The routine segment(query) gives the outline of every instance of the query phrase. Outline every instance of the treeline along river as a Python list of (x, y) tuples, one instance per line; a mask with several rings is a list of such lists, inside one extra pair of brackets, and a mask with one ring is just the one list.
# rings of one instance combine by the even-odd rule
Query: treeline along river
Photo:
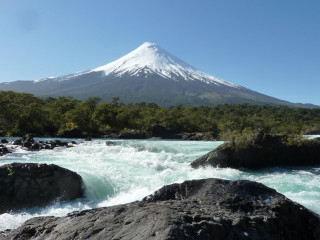
[[(305, 108), (291, 108), (284, 106), (256, 106), (247, 104), (221, 105), (210, 107), (203, 106), (193, 107), (187, 107), (179, 105), (170, 107), (161, 107), (154, 103), (148, 103), (122, 104), (120, 99), (115, 97), (111, 103), (100, 103), (100, 98), (90, 98), (82, 102), (71, 97), (43, 98), (36, 97), (30, 94), (0, 91), (0, 136), (24, 136), (29, 133), (34, 136), (67, 137), (80, 137), (89, 136), (102, 137), (115, 132), (130, 132), (130, 130), (138, 130), (150, 137), (169, 137), (155, 134), (155, 126), (159, 126), (174, 134), (184, 133), (207, 132), (213, 133), (216, 139), (228, 139), (236, 134), (248, 133), (257, 129), (261, 129), (274, 134), (320, 134), (320, 108), (311, 109)], [(71, 130), (73, 135), (67, 134)]]

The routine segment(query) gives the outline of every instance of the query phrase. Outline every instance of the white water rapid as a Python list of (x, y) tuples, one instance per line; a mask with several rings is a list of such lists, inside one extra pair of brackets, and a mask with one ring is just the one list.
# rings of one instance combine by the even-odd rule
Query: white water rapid
[[(0, 214), (0, 230), (11, 229), (18, 227), (27, 219), (38, 216), (63, 216), (70, 212), (131, 202), (139, 200), (165, 185), (187, 180), (213, 177), (232, 180), (245, 179), (260, 182), (275, 189), (289, 198), (320, 214), (320, 166), (297, 168), (274, 168), (257, 171), (215, 168), (209, 167), (205, 169), (193, 169), (188, 165), (194, 160), (220, 145), (223, 142), (185, 141), (143, 140), (112, 140), (116, 144), (112, 146), (106, 146), (106, 139), (96, 139), (89, 142), (78, 139), (79, 144), (72, 148), (57, 148), (53, 150), (27, 151), (20, 148), (13, 149), (13, 153), (0, 157), (0, 165), (16, 162), (30, 162), (55, 164), (79, 173), (83, 179), (86, 191), (86, 197), (72, 202), (62, 203), (56, 202), (44, 208), (34, 208), (16, 212)], [(34, 139), (38, 140), (48, 140), (46, 139)]]

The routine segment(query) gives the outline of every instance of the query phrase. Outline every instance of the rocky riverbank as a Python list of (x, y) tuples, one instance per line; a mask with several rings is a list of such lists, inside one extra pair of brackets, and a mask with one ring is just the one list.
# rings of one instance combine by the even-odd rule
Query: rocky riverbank
[(320, 220), (319, 216), (300, 205), (291, 201), (274, 190), (256, 182), (244, 181), (231, 181), (216, 179), (186, 181), (180, 184), (167, 185), (141, 201), (116, 206), (71, 213), (65, 217), (39, 217), (28, 220), (17, 229), (0, 233), (0, 240), (15, 239), (19, 240), (26, 239), (138, 239), (173, 239), (177, 240), (206, 239), (224, 240), (229, 239), (242, 239), (313, 240), (320, 239)]
[(82, 183), (82, 178), (76, 173), (53, 164), (21, 163), (13, 163), (0, 166), (0, 214), (14, 210), (20, 210), (23, 208), (28, 208), (38, 206), (44, 206), (51, 203), (56, 200), (67, 201), (82, 197), (84, 193)]
[[(145, 132), (138, 130), (133, 129), (125, 131), (111, 131), (107, 134), (85, 135), (78, 131), (80, 130), (74, 130), (64, 131), (55, 137), (62, 138), (102, 138), (125, 139), (171, 139), (182, 140), (205, 141), (216, 141), (220, 139), (217, 134), (210, 132), (193, 132), (189, 133), (185, 132), (176, 134), (167, 129), (163, 127), (155, 127), (153, 131)], [(33, 145), (34, 141), (33, 138), (27, 137), (23, 137), (18, 140), (16, 140), (14, 144), (17, 145), (25, 146), (31, 149), (38, 149), (36, 150), (45, 149), (51, 149), (58, 146), (64, 146), (69, 147), (77, 143), (73, 142), (69, 142), (61, 141), (57, 143), (58, 140), (54, 141), (44, 142), (38, 142)], [(4, 138), (0, 140), (8, 144), (8, 141)], [(1, 149), (1, 142), (0, 143), (0, 157), (2, 152)], [(26, 140), (27, 144), (23, 144)]]
[(192, 168), (206, 167), (205, 166), (221, 167), (242, 168), (255, 169), (278, 166), (307, 166), (320, 164), (320, 139), (308, 139), (301, 137), (292, 137), (284, 135), (271, 135), (261, 131), (249, 136), (242, 136), (229, 142), (227, 142), (191, 163)]
[(219, 139), (217, 134), (212, 132), (182, 132), (178, 133), (160, 125), (155, 125), (150, 127), (144, 131), (136, 129), (127, 129), (120, 131), (115, 130), (111, 129), (105, 132), (105, 134), (98, 133), (93, 135), (86, 135), (82, 133), (79, 129), (75, 128), (70, 130), (66, 130), (60, 133), (59, 133), (57, 137), (70, 138), (84, 138), (88, 137), (103, 138), (129, 139), (148, 139), (152, 138), (157, 139), (169, 139), (192, 140), (215, 141)]
[[(20, 147), (32, 151), (38, 151), (44, 149), (53, 149), (57, 147), (72, 147), (78, 143), (74, 141), (63, 141), (59, 140), (43, 141), (35, 141), (33, 137), (27, 136), (26, 136), (10, 142), (6, 139), (4, 138), (0, 140), (0, 156), (2, 156), (11, 152), (14, 147), (12, 146)], [(8, 146), (11, 145), (11, 147)]]

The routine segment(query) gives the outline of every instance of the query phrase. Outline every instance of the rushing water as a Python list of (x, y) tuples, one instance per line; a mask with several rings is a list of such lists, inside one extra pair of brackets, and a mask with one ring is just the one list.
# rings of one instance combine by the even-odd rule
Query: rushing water
[(78, 139), (79, 144), (72, 148), (56, 148), (52, 150), (29, 151), (19, 148), (14, 149), (13, 153), (0, 157), (0, 165), (15, 162), (53, 163), (76, 172), (82, 176), (86, 191), (86, 197), (72, 202), (62, 203), (56, 202), (46, 208), (33, 208), (18, 212), (7, 213), (0, 215), (0, 230), (16, 228), (26, 220), (32, 217), (49, 215), (62, 216), (70, 212), (125, 203), (139, 200), (165, 185), (186, 180), (205, 178), (218, 178), (234, 180), (241, 179), (246, 179), (260, 182), (275, 189), (289, 198), (307, 207), (320, 214), (320, 166), (300, 168), (273, 168), (260, 171), (249, 171), (226, 168), (210, 168), (194, 170), (188, 165), (194, 160), (220, 145), (223, 142), (183, 141), (141, 140), (111, 140), (117, 144), (110, 147), (106, 145), (106, 138), (87, 142)]

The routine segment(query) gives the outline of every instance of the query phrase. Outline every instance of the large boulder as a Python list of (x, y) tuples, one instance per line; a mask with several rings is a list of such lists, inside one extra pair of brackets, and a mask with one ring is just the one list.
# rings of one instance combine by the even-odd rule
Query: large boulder
[(212, 141), (216, 141), (218, 139), (218, 135), (214, 133), (210, 132), (200, 133), (202, 132), (196, 132), (194, 133), (182, 133), (181, 136), (182, 140), (197, 140)]
[(6, 212), (13, 210), (19, 210), (19, 209), (46, 205), (56, 200), (63, 201), (72, 200), (83, 196), (82, 179), (78, 174), (69, 170), (53, 164), (21, 163), (13, 163), (0, 166), (0, 214)]
[(0, 156), (2, 156), (8, 153), (10, 153), (10, 152), (6, 146), (2, 144), (0, 144)]
[(320, 220), (319, 216), (275, 191), (259, 183), (247, 181), (231, 181), (216, 179), (199, 180), (187, 181), (181, 184), (174, 184), (166, 186), (140, 201), (129, 204), (71, 213), (65, 217), (39, 217), (28, 220), (17, 229), (0, 233), (0, 239), (59, 239), (63, 240), (70, 239), (120, 239), (124, 240), (139, 239), (160, 239), (189, 240), (193, 239), (238, 240), (242, 239), (295, 240), (320, 240)]
[(254, 169), (278, 166), (304, 166), (320, 164), (320, 141), (307, 139), (300, 137), (295, 137), (272, 135), (261, 132), (256, 133), (256, 134), (227, 142), (191, 163), (191, 167), (196, 168), (208, 166), (219, 167), (243, 168)]

